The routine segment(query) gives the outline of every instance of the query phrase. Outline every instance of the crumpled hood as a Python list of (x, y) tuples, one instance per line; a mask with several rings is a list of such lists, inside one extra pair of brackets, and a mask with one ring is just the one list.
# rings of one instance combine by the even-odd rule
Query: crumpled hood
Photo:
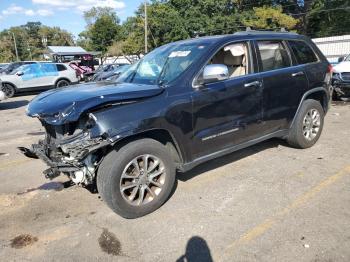
[(155, 85), (146, 85), (125, 83), (115, 84), (117, 83), (99, 82), (97, 83), (81, 84), (76, 86), (72, 86), (67, 88), (50, 90), (35, 97), (29, 104), (27, 108), (27, 115), (33, 117), (38, 117), (49, 124), (55, 125), (59, 125), (70, 122), (77, 121), (82, 113), (92, 108), (105, 104), (126, 101), (154, 96), (163, 92), (163, 89)]
[(350, 61), (344, 61), (334, 66), (333, 67), (333, 72), (338, 73), (346, 72), (350, 72)]

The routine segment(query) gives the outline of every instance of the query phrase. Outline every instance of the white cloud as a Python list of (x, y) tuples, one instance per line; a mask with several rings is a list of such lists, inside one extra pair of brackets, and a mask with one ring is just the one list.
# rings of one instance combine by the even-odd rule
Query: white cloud
[(26, 9), (20, 6), (18, 6), (14, 4), (12, 4), (7, 8), (2, 11), (2, 17), (6, 16), (15, 15), (16, 15), (37, 16), (48, 16), (53, 15), (53, 12), (51, 10), (45, 9), (34, 10), (32, 9)]
[(50, 16), (54, 14), (53, 11), (46, 9), (38, 9), (36, 13), (40, 16)]
[(34, 16), (35, 14), (35, 13), (32, 9), (28, 9), (30, 10), (26, 10), (25, 13), (24, 11), (25, 15), (30, 16)]
[(78, 11), (82, 12), (88, 10), (93, 7), (109, 7), (117, 10), (121, 10), (125, 8), (125, 4), (123, 1), (113, 0), (64, 0), (66, 1), (58, 0), (32, 0), (32, 3), (35, 4), (54, 7), (63, 9), (66, 8), (72, 8)]
[(18, 6), (14, 4), (11, 5), (11, 6), (4, 10), (2, 12), (3, 15), (10, 15), (14, 14), (23, 13), (25, 12), (25, 9), (22, 7)]

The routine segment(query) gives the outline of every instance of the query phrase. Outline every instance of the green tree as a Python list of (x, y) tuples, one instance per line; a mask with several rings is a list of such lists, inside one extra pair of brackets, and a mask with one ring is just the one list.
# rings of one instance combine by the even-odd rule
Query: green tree
[(45, 47), (42, 42), (44, 36), (47, 40), (47, 45), (74, 45), (74, 40), (72, 35), (68, 32), (57, 27), (50, 27), (43, 25), (39, 22), (28, 22), (27, 24), (7, 29), (0, 32), (0, 60), (6, 62), (13, 61), (16, 59), (14, 46), (13, 39), (13, 34), (15, 35), (18, 53), (20, 60), (31, 60), (29, 59), (39, 60), (43, 58), (43, 54), (46, 52)]
[(78, 36), (80, 37), (78, 41), (81, 43), (85, 41), (86, 44), (82, 44), (97, 51), (101, 51), (104, 53), (107, 51), (108, 47), (112, 45), (114, 41), (120, 39), (120, 32), (119, 19), (116, 14), (112, 8), (94, 7), (88, 11), (84, 12), (84, 17), (87, 24), (87, 29), (82, 33)]
[(323, 37), (337, 35), (350, 34), (350, 0), (335, 0), (331, 1), (327, 0), (314, 0), (311, 5), (309, 11), (305, 16), (305, 33), (312, 37)]
[(244, 25), (258, 29), (264, 29), (285, 28), (290, 30), (295, 28), (298, 22), (298, 20), (288, 15), (283, 13), (282, 7), (280, 6), (272, 7), (265, 6), (261, 7), (254, 7), (252, 11), (246, 11), (243, 15), (244, 17), (242, 21)]

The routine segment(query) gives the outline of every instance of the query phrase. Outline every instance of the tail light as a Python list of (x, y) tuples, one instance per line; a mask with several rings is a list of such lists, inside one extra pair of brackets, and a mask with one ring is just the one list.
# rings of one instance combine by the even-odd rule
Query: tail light
[(329, 64), (327, 69), (327, 73), (332, 73), (333, 71), (333, 66), (330, 64)]

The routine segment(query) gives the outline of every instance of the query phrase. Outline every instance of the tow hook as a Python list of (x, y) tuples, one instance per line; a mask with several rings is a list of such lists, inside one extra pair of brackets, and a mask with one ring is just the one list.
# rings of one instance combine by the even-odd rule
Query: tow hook
[(26, 156), (30, 158), (37, 159), (38, 159), (38, 157), (34, 152), (27, 148), (23, 147), (18, 147), (19, 150)]

